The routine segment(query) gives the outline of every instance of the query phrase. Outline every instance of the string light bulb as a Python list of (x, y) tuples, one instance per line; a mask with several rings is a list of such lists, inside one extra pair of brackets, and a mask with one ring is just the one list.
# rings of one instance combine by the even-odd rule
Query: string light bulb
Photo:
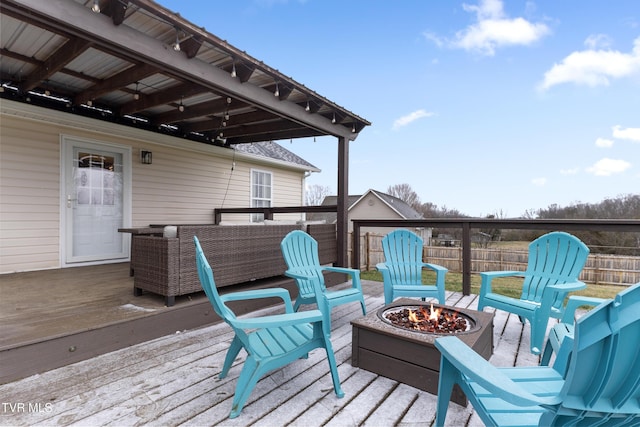
[(279, 97), (280, 96), (279, 87), (278, 83), (276, 81), (276, 88), (274, 94), (275, 97)]
[(305, 108), (305, 111), (309, 112), (310, 110), (310, 105), (308, 100)]
[(176, 38), (175, 42), (173, 46), (174, 51), (178, 51), (177, 52), (181, 51), (181, 48), (179, 38), (179, 31), (177, 27), (176, 29)]
[(93, 2), (92, 9), (91, 7), (92, 12), (96, 13), (100, 13), (100, 11), (99, 0), (94, 0)]
[(352, 133), (356, 133), (356, 130), (355, 121), (352, 126), (352, 130), (351, 131)]
[(134, 100), (138, 100), (140, 97), (139, 91), (138, 88), (139, 84), (140, 83), (136, 82), (136, 87), (135, 92), (133, 96)]
[(179, 103), (178, 109), (180, 112), (184, 112), (185, 108), (183, 102), (183, 98), (181, 98), (180, 105)]
[(336, 122), (335, 112), (333, 113), (332, 122), (331, 120), (332, 124), (333, 124), (337, 123)]
[(237, 76), (236, 68), (235, 65), (235, 61), (232, 66), (232, 70), (230, 75), (231, 75), (232, 78), (236, 78)]

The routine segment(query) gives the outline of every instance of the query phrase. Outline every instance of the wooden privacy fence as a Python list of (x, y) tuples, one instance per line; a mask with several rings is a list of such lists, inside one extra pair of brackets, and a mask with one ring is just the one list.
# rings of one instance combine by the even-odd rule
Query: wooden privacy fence
[[(579, 279), (589, 283), (608, 285), (630, 285), (640, 282), (640, 256), (631, 256), (596, 254), (590, 254)], [(498, 271), (509, 270), (524, 271), (527, 265), (528, 251), (503, 248), (471, 248), (471, 273), (479, 273), (485, 271)], [(447, 267), (451, 272), (462, 273), (462, 247), (425, 246), (424, 251), (425, 261)], [(363, 233), (360, 238), (360, 270), (374, 270), (376, 264), (384, 259), (381, 242), (383, 235), (375, 233)], [(349, 235), (349, 247), (352, 247), (351, 243), (352, 235)]]

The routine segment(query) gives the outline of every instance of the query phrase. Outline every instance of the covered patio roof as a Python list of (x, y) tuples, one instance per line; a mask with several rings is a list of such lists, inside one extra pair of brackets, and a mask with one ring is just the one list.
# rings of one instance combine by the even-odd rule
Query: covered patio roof
[(1, 6), (2, 60), (0, 69), (3, 89), (2, 96), (160, 132), (208, 143), (231, 144), (331, 135), (354, 140), (362, 129), (370, 123), (212, 34), (150, 0), (3, 0)]
[[(236, 144), (331, 135), (338, 138), (338, 235), (346, 230), (346, 197), (348, 189), (348, 142), (356, 139), (360, 131), (371, 123), (305, 86), (151, 0), (2, 0), (0, 22), (0, 97), (10, 99), (210, 144), (229, 146)], [(346, 239), (339, 243), (339, 252), (346, 254)]]

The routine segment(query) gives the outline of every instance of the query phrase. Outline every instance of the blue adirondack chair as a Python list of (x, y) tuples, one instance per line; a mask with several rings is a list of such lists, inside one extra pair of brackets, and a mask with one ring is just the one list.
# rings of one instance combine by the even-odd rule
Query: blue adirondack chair
[[(609, 300), (600, 298), (572, 295), (568, 300), (565, 307), (565, 311), (561, 321), (553, 326), (550, 331), (541, 358), (540, 365), (544, 366), (548, 366), (552, 356), (555, 352), (556, 356), (554, 363), (554, 368), (564, 375), (568, 367), (568, 363), (570, 354), (561, 353), (560, 349), (565, 338), (573, 339), (574, 334), (575, 314), (576, 310), (582, 306), (596, 306)], [(563, 351), (569, 351), (571, 348), (564, 346)]]
[[(423, 262), (423, 240), (413, 232), (403, 229), (397, 229), (383, 236), (382, 243), (385, 261), (375, 266), (381, 272), (383, 277), (385, 304), (389, 304), (398, 297), (420, 297), (423, 301), (427, 298), (437, 298), (440, 304), (445, 304), (445, 276), (448, 269), (438, 265)], [(423, 283), (422, 274), (424, 267), (436, 272), (435, 283)]]
[[(288, 269), (285, 271), (285, 275), (295, 279), (299, 292), (294, 305), (294, 312), (303, 304), (313, 304), (317, 302), (317, 294), (316, 289), (321, 289), (328, 302), (330, 308), (349, 302), (360, 302), (363, 315), (367, 313), (362, 290), (359, 270), (344, 267), (320, 266), (317, 241), (311, 236), (302, 230), (294, 230), (287, 234), (281, 242), (281, 250)], [(326, 290), (323, 271), (343, 273), (351, 276), (351, 287), (334, 291)]]
[[(529, 247), (527, 268), (525, 272), (515, 271), (481, 272), (481, 285), (478, 306), (478, 310), (482, 311), (484, 307), (492, 307), (518, 315), (523, 323), (527, 319), (531, 326), (530, 350), (534, 354), (540, 354), (550, 317), (561, 319), (564, 312), (564, 299), (569, 292), (583, 289), (587, 286), (578, 279), (587, 259), (589, 252), (588, 247), (576, 237), (564, 232), (551, 232), (540, 237), (530, 243)], [(492, 291), (492, 279), (509, 276), (524, 277), (520, 299), (512, 298)]]
[[(212, 270), (203, 252), (197, 237), (194, 237), (198, 274), (203, 288), (217, 314), (233, 328), (235, 335), (227, 352), (219, 378), (225, 378), (241, 349), (246, 350), (247, 356), (238, 380), (230, 414), (230, 419), (238, 416), (251, 392), (257, 383), (266, 373), (284, 366), (297, 359), (306, 357), (311, 350), (318, 348), (325, 348), (332, 378), (335, 393), (339, 398), (344, 396), (340, 383), (330, 337), (329, 318), (329, 307), (318, 288), (318, 309), (298, 313), (294, 313), (289, 293), (286, 289), (278, 288), (236, 292), (219, 296), (214, 280)], [(228, 302), (275, 297), (280, 298), (284, 301), (285, 314), (249, 318), (245, 317), (238, 318), (227, 305)]]
[(639, 426), (640, 420), (640, 282), (619, 293), (614, 299), (601, 304), (576, 321), (574, 338), (566, 337), (560, 346), (571, 348), (568, 371), (565, 376), (552, 367), (544, 366), (496, 368), (453, 335), (436, 339), (435, 344), (442, 354), (439, 380), (436, 425), (443, 427), (453, 385), (458, 384), (469, 399), (478, 415), (486, 425), (570, 426)]

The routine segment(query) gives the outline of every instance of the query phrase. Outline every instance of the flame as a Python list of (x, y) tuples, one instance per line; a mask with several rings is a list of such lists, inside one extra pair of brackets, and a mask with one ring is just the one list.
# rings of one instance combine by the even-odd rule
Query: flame
[(409, 309), (408, 319), (413, 323), (418, 323), (419, 321), (417, 316), (415, 312), (414, 311)]
[(429, 320), (433, 320), (433, 321), (437, 322), (439, 318), (442, 311), (442, 308), (434, 309), (433, 304), (432, 302), (431, 304)]

